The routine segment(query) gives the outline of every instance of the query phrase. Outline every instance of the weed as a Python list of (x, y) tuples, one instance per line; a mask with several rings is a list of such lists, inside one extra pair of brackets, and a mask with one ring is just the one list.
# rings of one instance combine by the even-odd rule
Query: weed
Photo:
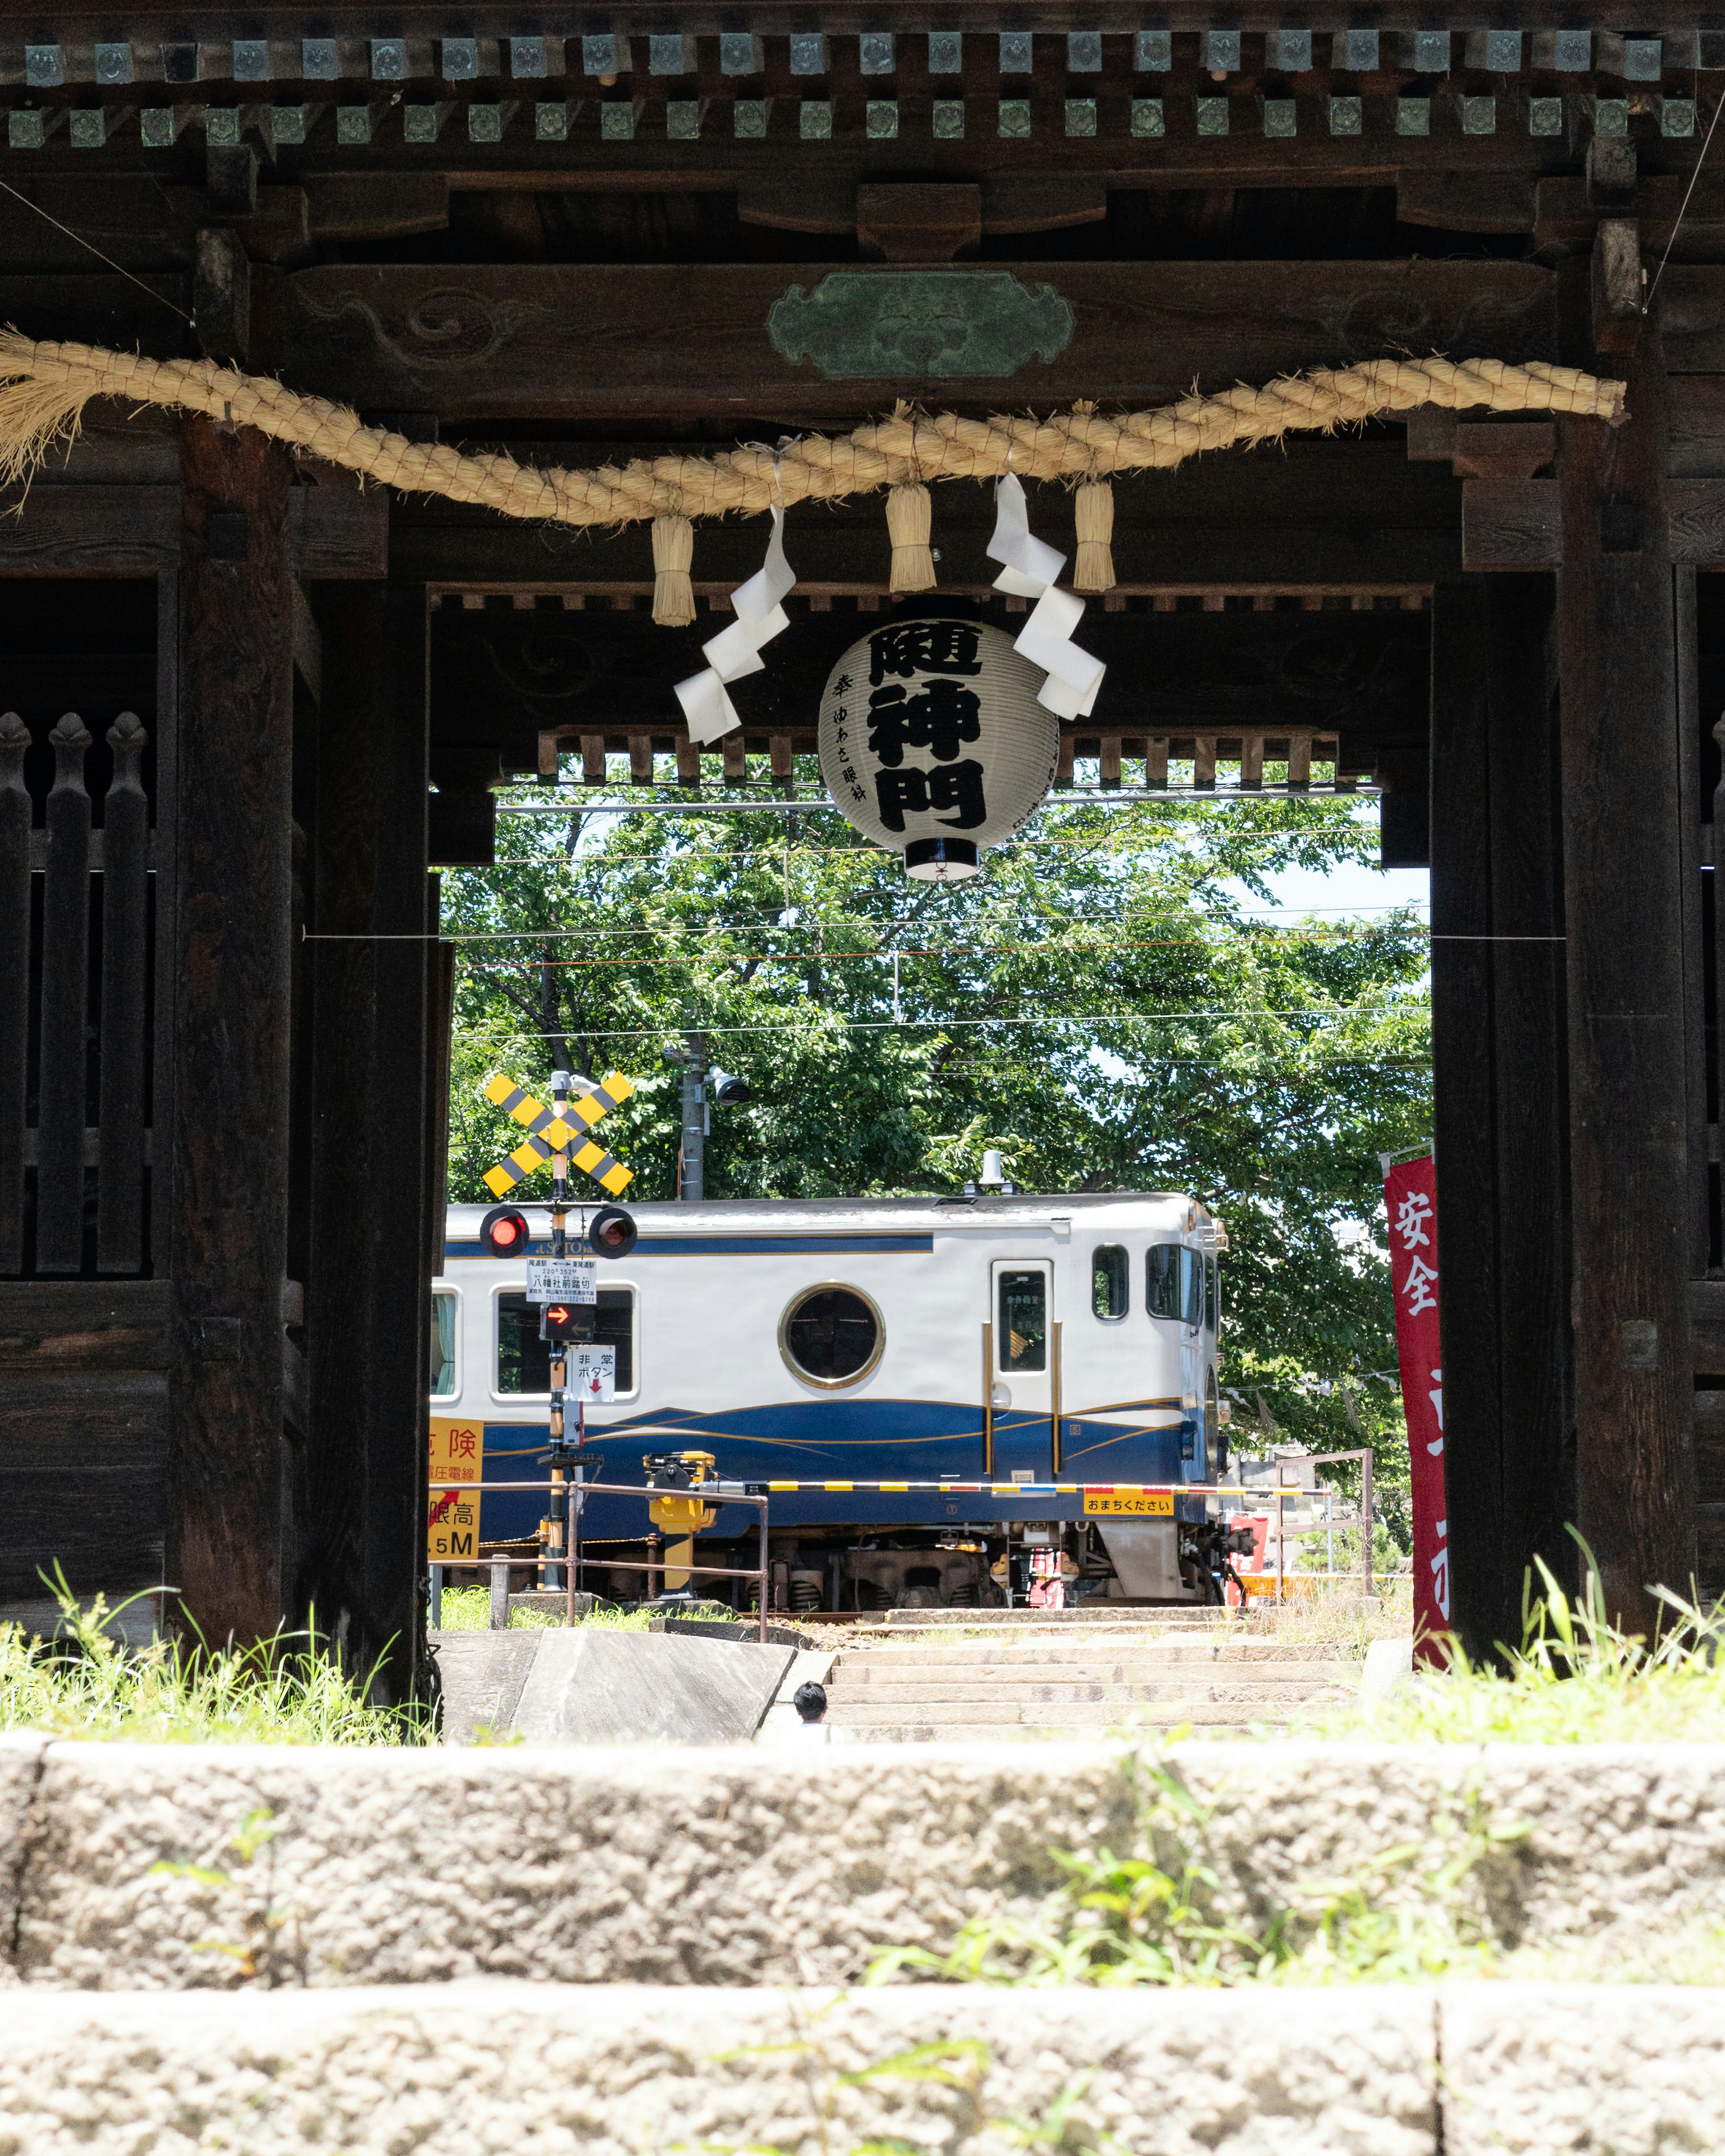
[(284, 1631), (251, 1647), (219, 1650), (157, 1637), (142, 1648), (130, 1647), (112, 1629), (130, 1603), (110, 1611), (103, 1597), (84, 1607), (57, 1568), (47, 1583), (61, 1611), (59, 1639), (38, 1640), (17, 1625), (0, 1625), (0, 1729), (41, 1729), (58, 1737), (145, 1742), (382, 1745), (430, 1743), (436, 1738), (428, 1712), (417, 1707), (380, 1708), (367, 1703), (366, 1681), (355, 1680), (336, 1661), (316, 1652), (314, 1635)]
[[(766, 2057), (794, 2058), (803, 2065), (819, 2156), (949, 2156), (987, 2135), (1016, 2148), (1051, 2152), (1051, 2156), (1111, 2156), (1118, 2143), (1095, 2126), (1081, 2107), (1091, 2074), (1072, 2077), (1040, 2118), (993, 2112), (987, 2100), (993, 2051), (986, 2041), (970, 2038), (929, 2041), (856, 2068), (845, 2069), (833, 2056), (820, 2025), (824, 2016), (845, 2002), (842, 1994), (809, 2015), (810, 2035), (788, 2043), (743, 2047), (714, 2056), (715, 2065)], [(845, 2091), (894, 2082), (906, 2084), (933, 2099), (926, 2113), (906, 2121), (917, 2133), (855, 2140), (844, 2130)], [(793, 2152), (770, 2143), (736, 2144), (709, 2140), (698, 2144), (701, 2156), (793, 2156)]]
[(1609, 1618), (1595, 1567), (1585, 1545), (1582, 1589), (1573, 1598), (1538, 1559), (1538, 1592), (1531, 1576), (1524, 1590), (1522, 1638), (1518, 1648), (1500, 1650), (1502, 1666), (1476, 1663), (1451, 1645), (1445, 1669), (1396, 1687), (1372, 1707), (1317, 1717), (1304, 1727), (1309, 1734), (1408, 1741), (1544, 1743), (1725, 1741), (1725, 1666), (1717, 1657), (1725, 1635), (1725, 1601), (1706, 1607), (1661, 1589), (1656, 1590), (1673, 1616), (1651, 1640), (1621, 1630)]
[(1137, 1851), (1122, 1856), (1105, 1848), (1093, 1856), (1055, 1852), (1066, 1880), (1038, 1922), (988, 1917), (966, 1926), (947, 1951), (891, 1947), (876, 1954), (865, 1981), (880, 1984), (907, 1970), (935, 1980), (1019, 1985), (1193, 1986), (1405, 1980), (1493, 1972), (1500, 1953), (1490, 1911), (1489, 1881), (1495, 1862), (1531, 1830), (1491, 1818), (1476, 1794), (1434, 1823), (1435, 1842), (1388, 1848), (1343, 1878), (1303, 1884), (1286, 1907), (1259, 1919), (1223, 1911), (1219, 1878), (1203, 1852), (1210, 1813), (1164, 1768), (1137, 1763)]
[(243, 1982), (261, 1981), (272, 1989), (290, 1975), (304, 1982), (304, 1955), (297, 1909), (273, 1906), (268, 1888), (274, 1876), (268, 1865), (262, 1896), (251, 1891), (250, 1866), (276, 1838), (272, 1812), (267, 1805), (253, 1810), (229, 1842), (244, 1878), (226, 1869), (163, 1859), (151, 1866), (148, 1876), (174, 1876), (218, 1892), (238, 1892), (249, 1898), (240, 1917), (247, 1936), (237, 1941), (214, 1937), (193, 1942), (193, 1952), (218, 1953), (229, 1958)]

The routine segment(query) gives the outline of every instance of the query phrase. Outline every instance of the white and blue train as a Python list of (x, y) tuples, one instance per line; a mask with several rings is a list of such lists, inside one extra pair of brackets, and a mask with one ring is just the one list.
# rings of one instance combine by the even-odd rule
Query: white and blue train
[[(615, 1348), (615, 1399), (587, 1409), (586, 1451), (604, 1463), (588, 1478), (645, 1484), (644, 1456), (691, 1449), (713, 1455), (718, 1478), (754, 1485), (988, 1482), (987, 1492), (802, 1487), (770, 1498), (776, 1604), (796, 1609), (986, 1604), (1023, 1589), (1023, 1548), (1058, 1544), (1070, 1593), (1153, 1600), (1212, 1599), (1218, 1569), (1206, 1554), (1204, 1496), (1176, 1494), (1166, 1517), (1102, 1491), (1050, 1493), (1048, 1484), (1189, 1486), (1214, 1481), (1226, 1464), (1218, 1377), (1220, 1223), (1189, 1195), (1133, 1194), (645, 1203), (629, 1208), (639, 1235), (628, 1256), (599, 1265), (596, 1338)], [(485, 1482), (536, 1476), (548, 1438), (548, 1353), (525, 1291), (525, 1259), (549, 1254), (548, 1214), (531, 1208), (532, 1238), (517, 1257), (494, 1259), (479, 1240), (485, 1207), (452, 1206), (432, 1328), (431, 1413), (484, 1424)], [(645, 1548), (646, 1508), (631, 1499), (593, 1496), (583, 1517), (583, 1585), (630, 1600), (643, 1594), (639, 1573), (605, 1577), (602, 1558)], [(534, 1494), (482, 1496), (481, 1542), (520, 1543), (533, 1537), (544, 1506)], [(753, 1509), (731, 1506), (701, 1538), (696, 1562), (753, 1563)]]

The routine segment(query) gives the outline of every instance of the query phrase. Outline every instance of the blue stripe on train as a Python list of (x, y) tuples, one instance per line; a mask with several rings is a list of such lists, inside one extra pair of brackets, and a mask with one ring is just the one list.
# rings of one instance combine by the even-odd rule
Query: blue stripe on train
[[(714, 1453), (721, 1476), (745, 1481), (979, 1478), (983, 1472), (982, 1412), (974, 1404), (858, 1400), (782, 1404), (706, 1414), (687, 1409), (639, 1414), (588, 1433), (588, 1450), (604, 1460), (603, 1480), (634, 1483), (641, 1478), (645, 1452), (699, 1449)], [(770, 1517), (774, 1526), (818, 1526), (870, 1522), (935, 1525), (1081, 1516), (1080, 1497), (1024, 1499), (965, 1494), (947, 1501), (936, 1492), (808, 1491), (773, 1494)], [(1096, 1419), (1065, 1419), (1063, 1480), (1170, 1483), (1181, 1480), (1182, 1422), (1158, 1428)], [(993, 1476), (1007, 1481), (1015, 1471), (1042, 1482), (1053, 1479), (1049, 1415), (1003, 1412), (995, 1415)], [(522, 1480), (540, 1473), (547, 1425), (488, 1423), (485, 1429), (485, 1480)], [(531, 1536), (545, 1508), (536, 1492), (493, 1495), (485, 1500), (480, 1534), (488, 1541)], [(583, 1512), (583, 1536), (598, 1538), (638, 1537), (647, 1531), (644, 1507), (630, 1498), (594, 1497)], [(744, 1533), (756, 1517), (753, 1507), (735, 1507), (715, 1523), (715, 1534)]]
[[(652, 1235), (642, 1236), (629, 1255), (746, 1255), (793, 1254), (926, 1253), (933, 1250), (932, 1234), (708, 1235)], [(488, 1255), (476, 1238), (448, 1240), (444, 1246), (444, 1259), (476, 1260)], [(531, 1239), (520, 1256), (550, 1255), (549, 1235)]]

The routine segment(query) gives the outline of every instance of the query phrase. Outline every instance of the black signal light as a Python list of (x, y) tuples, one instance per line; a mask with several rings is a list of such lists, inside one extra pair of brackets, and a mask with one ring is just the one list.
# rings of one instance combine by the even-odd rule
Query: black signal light
[(526, 1253), (529, 1240), (529, 1224), (524, 1214), (511, 1206), (495, 1206), (487, 1212), (480, 1225), (480, 1240), (489, 1255), (500, 1258), (519, 1257)]
[(545, 1342), (557, 1343), (590, 1337), (591, 1307), (584, 1311), (567, 1303), (552, 1303), (542, 1307), (541, 1316), (541, 1339)]
[(635, 1246), (639, 1230), (632, 1215), (623, 1208), (608, 1204), (599, 1209), (589, 1224), (588, 1238), (589, 1245), (597, 1256), (615, 1259), (627, 1255)]

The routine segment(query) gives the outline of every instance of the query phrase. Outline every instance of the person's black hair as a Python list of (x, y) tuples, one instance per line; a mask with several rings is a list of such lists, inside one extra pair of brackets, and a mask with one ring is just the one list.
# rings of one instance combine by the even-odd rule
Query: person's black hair
[(808, 1722), (817, 1722), (825, 1712), (828, 1705), (827, 1694), (820, 1684), (811, 1681), (801, 1685), (793, 1694), (793, 1702), (803, 1721)]

